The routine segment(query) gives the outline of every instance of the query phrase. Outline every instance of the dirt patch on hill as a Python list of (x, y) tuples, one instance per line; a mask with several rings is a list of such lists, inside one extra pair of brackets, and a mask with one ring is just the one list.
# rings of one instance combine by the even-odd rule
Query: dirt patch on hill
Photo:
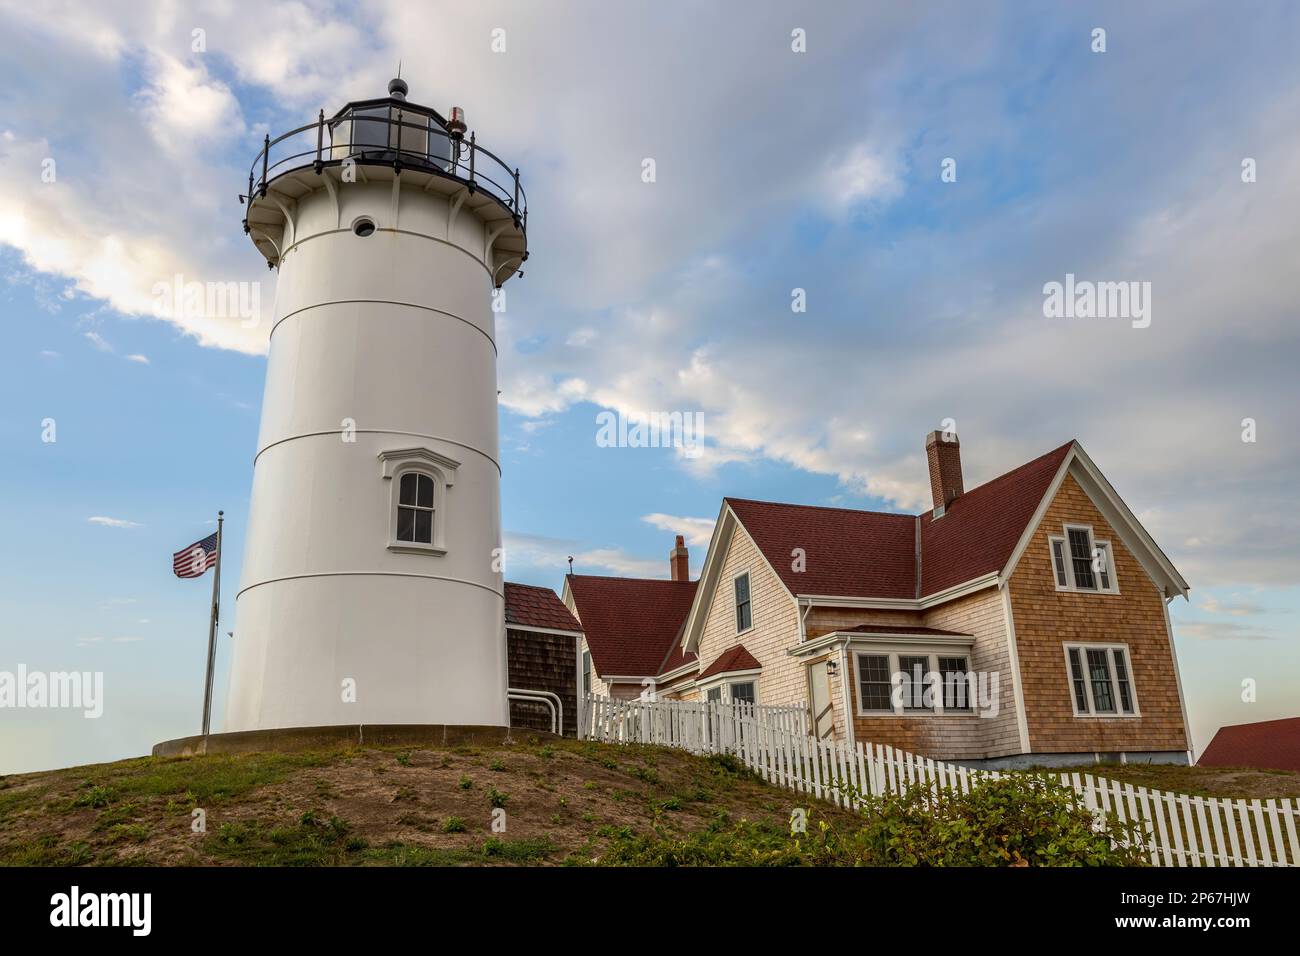
[(814, 805), (826, 816), (848, 818), (849, 813), (759, 781), (729, 757), (697, 757), (674, 749), (535, 739), (498, 747), (350, 749), (316, 753), (221, 755), (187, 758), (151, 758), (0, 778), (0, 864), (197, 865), (428, 865), (585, 863), (599, 857), (608, 840), (654, 830), (677, 836), (745, 820), (787, 826), (793, 808)]

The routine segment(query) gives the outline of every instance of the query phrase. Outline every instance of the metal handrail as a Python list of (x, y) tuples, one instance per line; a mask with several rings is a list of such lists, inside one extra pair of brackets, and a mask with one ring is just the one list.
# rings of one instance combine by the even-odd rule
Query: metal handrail
[[(457, 134), (447, 131), (440, 115), (431, 110), (395, 99), (353, 103), (328, 120), (322, 108), (316, 121), (299, 127), (272, 139), (268, 133), (250, 168), (247, 194), (240, 201), (251, 202), (253, 197), (265, 198), (270, 182), (282, 175), (309, 168), (319, 173), (327, 166), (338, 166), (348, 160), (367, 165), (388, 165), (399, 171), (408, 167), (460, 181), (473, 193), (480, 190), (503, 206), (526, 237), (527, 219), (527, 199), (517, 167), (512, 169), (494, 153), (477, 143), (475, 134)], [(276, 147), (313, 130), (315, 134), (314, 147), (273, 157)], [(357, 123), (382, 124), (383, 132), (357, 140)], [(334, 142), (335, 131), (347, 124), (347, 142)], [(366, 115), (361, 111), (384, 111), (382, 116)], [(332, 136), (329, 146), (323, 142), (327, 128)], [(423, 149), (412, 148), (423, 137)], [(486, 159), (488, 172), (482, 169)]]

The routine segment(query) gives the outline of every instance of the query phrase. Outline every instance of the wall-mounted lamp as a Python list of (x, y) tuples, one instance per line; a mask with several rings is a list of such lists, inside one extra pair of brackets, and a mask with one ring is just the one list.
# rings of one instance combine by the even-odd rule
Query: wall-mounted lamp
[(829, 658), (826, 662), (827, 671), (829, 676), (834, 676), (837, 672), (838, 661), (833, 658)]

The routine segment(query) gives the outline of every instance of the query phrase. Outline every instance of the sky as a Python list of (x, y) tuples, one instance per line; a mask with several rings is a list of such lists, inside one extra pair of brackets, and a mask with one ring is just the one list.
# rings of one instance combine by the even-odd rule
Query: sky
[[(170, 554), (213, 531), (224, 508), (223, 606), (214, 727), (221, 723), (275, 278), (242, 232), (239, 196), (261, 142), (355, 99), (382, 95), (399, 62), (414, 102), (463, 107), (479, 141), (520, 169), (529, 200), (529, 260), (498, 318), (503, 521), (508, 579), (559, 588), (569, 554), (579, 572), (666, 577), (673, 533), (685, 533), (698, 571), (723, 495), (914, 513), (929, 506), (923, 436), (951, 418), (960, 436), (967, 489), (1077, 437), (1193, 587), (1170, 611), (1197, 752), (1220, 725), (1300, 715), (1300, 526), (1296, 506), (1300, 241), (1300, 9), (1293, 4), (781, 3), (284, 3), (0, 2), (0, 291), (6, 346), (0, 354), (0, 669), (103, 671), (104, 715), (92, 720), (72, 710), (0, 710), (0, 773), (119, 759), (199, 729), (211, 578), (176, 580)], [(1044, 315), (1045, 283), (1085, 280), (1150, 283), (1150, 322)], [(600, 447), (597, 415), (664, 410), (702, 415), (704, 449)], [(262, 321), (158, 312), (156, 287), (183, 280), (257, 283)]]

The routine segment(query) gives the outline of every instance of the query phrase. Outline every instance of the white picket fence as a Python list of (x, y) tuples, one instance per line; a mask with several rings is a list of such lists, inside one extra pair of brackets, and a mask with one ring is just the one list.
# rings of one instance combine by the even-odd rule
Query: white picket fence
[[(1018, 774), (967, 768), (880, 745), (819, 740), (809, 735), (804, 708), (699, 702), (620, 700), (589, 696), (584, 700), (580, 737), (614, 743), (672, 746), (703, 754), (730, 753), (766, 781), (855, 809), (855, 793), (869, 795), (900, 793), (912, 787), (968, 792), (982, 781)], [(1088, 774), (1058, 773), (1048, 775), (1076, 792), (1079, 802), (1093, 812), (1140, 823), (1141, 846), (1155, 866), (1300, 866), (1300, 840), (1296, 839), (1300, 807), (1291, 799), (1254, 799), (1208, 798), (1139, 787)]]
[(678, 747), (697, 753), (733, 752), (748, 722), (758, 722), (790, 734), (808, 735), (807, 712), (805, 706), (770, 706), (739, 703), (623, 700), (594, 696), (586, 696), (578, 736), (608, 742), (654, 744)]

